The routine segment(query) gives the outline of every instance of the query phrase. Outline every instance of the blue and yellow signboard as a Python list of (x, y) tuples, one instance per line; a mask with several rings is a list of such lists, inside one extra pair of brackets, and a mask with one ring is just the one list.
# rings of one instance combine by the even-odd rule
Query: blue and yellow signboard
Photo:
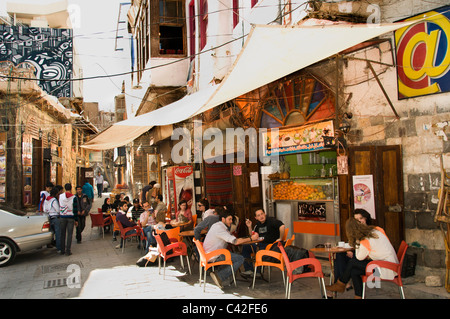
[(399, 99), (408, 98), (450, 91), (450, 6), (447, 6), (431, 11), (406, 19), (405, 21), (421, 20), (411, 25), (397, 30), (395, 34), (398, 86), (398, 91)]

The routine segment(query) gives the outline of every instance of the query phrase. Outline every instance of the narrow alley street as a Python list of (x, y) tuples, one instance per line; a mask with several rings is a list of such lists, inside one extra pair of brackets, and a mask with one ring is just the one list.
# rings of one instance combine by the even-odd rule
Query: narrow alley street
[[(71, 256), (62, 256), (57, 254), (55, 248), (48, 248), (29, 253), (18, 255), (14, 263), (8, 267), (0, 268), (0, 299), (66, 299), (70, 298), (93, 299), (167, 299), (175, 300), (228, 299), (247, 300), (253, 298), (262, 300), (267, 299), (284, 299), (285, 291), (280, 272), (276, 269), (272, 270), (270, 283), (258, 279), (253, 291), (250, 284), (237, 275), (237, 288), (232, 285), (220, 290), (207, 275), (206, 292), (198, 283), (199, 273), (198, 264), (191, 260), (191, 276), (182, 270), (179, 259), (167, 265), (165, 281), (162, 275), (158, 275), (158, 265), (144, 268), (136, 266), (136, 261), (145, 253), (137, 248), (137, 242), (128, 242), (123, 251), (114, 247), (119, 243), (112, 240), (112, 233), (106, 233), (104, 239), (96, 228), (91, 230), (89, 217), (83, 235), (83, 240), (81, 244), (74, 242)], [(322, 299), (316, 277), (294, 281), (291, 299)], [(421, 298), (427, 299), (446, 298), (446, 293), (444, 287), (428, 289), (422, 284), (405, 285), (405, 293), (408, 299)], [(368, 299), (400, 299), (396, 287), (384, 286), (383, 289), (373, 289), (368, 292)], [(353, 299), (353, 291), (338, 295), (338, 299)], [(95, 198), (93, 211), (100, 207), (103, 199)], [(324, 272), (328, 274), (327, 261), (323, 260)], [(325, 277), (327, 284), (330, 277)]]

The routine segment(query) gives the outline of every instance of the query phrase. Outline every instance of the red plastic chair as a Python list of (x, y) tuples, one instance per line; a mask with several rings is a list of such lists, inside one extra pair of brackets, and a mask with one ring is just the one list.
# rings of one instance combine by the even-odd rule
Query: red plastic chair
[[(123, 242), (122, 243), (122, 253), (123, 253), (125, 245), (126, 239), (129, 238), (136, 237), (140, 240), (144, 239), (143, 238), (143, 233), (141, 227), (137, 226), (129, 227), (124, 228), (122, 224), (116, 218), (116, 222), (119, 228), (120, 232), (120, 236)], [(136, 230), (136, 232), (128, 234), (127, 233), (132, 230)]]
[(161, 235), (156, 235), (155, 238), (157, 242), (159, 255), (158, 256), (159, 273), (160, 275), (161, 261), (161, 256), (164, 260), (164, 268), (163, 277), (165, 280), (165, 276), (166, 260), (167, 260), (173, 257), (180, 256), (181, 263), (184, 270), (184, 265), (183, 261), (182, 256), (186, 256), (186, 258), (188, 265), (189, 273), (191, 274), (190, 264), (187, 252), (187, 245), (183, 242), (173, 242), (169, 245), (165, 246), (160, 236)]
[[(400, 294), (402, 299), (406, 299), (405, 298), (401, 276), (403, 262), (408, 246), (406, 242), (402, 241), (398, 250), (397, 255), (399, 262), (398, 264), (386, 261), (372, 261), (366, 265), (366, 275), (362, 277), (363, 283), (363, 287), (362, 298), (365, 299), (365, 293), (366, 283), (369, 276), (375, 276), (376, 280), (387, 281), (392, 282), (398, 286)], [(379, 277), (374, 275), (373, 270), (375, 266), (378, 268), (384, 268), (389, 269), (397, 273), (397, 275), (393, 280), (387, 279), (383, 279)]]
[(103, 239), (104, 237), (104, 227), (111, 224), (111, 218), (107, 218), (105, 219), (103, 218), (103, 214), (89, 214), (91, 219), (91, 231), (90, 238), (92, 234), (92, 228), (96, 227), (100, 227), (102, 231), (103, 235)]
[[(290, 299), (291, 288), (292, 282), (300, 278), (317, 277), (319, 281), (319, 285), (324, 296), (327, 300), (326, 287), (325, 289), (324, 276), (320, 261), (313, 256), (312, 252), (308, 252), (310, 257), (291, 262), (290, 262), (286, 252), (280, 241), (278, 245), (283, 257), (286, 268), (287, 273), (286, 298)], [(311, 271), (300, 274), (293, 274), (293, 272), (296, 268), (307, 265), (311, 266)]]
[[(204, 270), (204, 287), (203, 291), (205, 292), (206, 282), (206, 278), (207, 270), (212, 267), (216, 266), (225, 265), (230, 265), (233, 278), (235, 286), (237, 286), (231, 258), (231, 254), (229, 250), (225, 249), (218, 249), (208, 253), (206, 253), (203, 247), (203, 243), (193, 238), (193, 240), (198, 250), (200, 256), (199, 269), (200, 276), (199, 281), (201, 286), (202, 268), (203, 266)], [(210, 259), (219, 255), (225, 255), (225, 260), (216, 262), (209, 262)]]

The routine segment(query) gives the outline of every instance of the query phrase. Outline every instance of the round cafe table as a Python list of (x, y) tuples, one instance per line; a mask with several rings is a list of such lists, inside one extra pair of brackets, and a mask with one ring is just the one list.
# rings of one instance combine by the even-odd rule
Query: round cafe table
[(325, 248), (322, 247), (318, 248), (313, 248), (309, 250), (313, 252), (314, 253), (319, 253), (328, 254), (328, 256), (331, 268), (330, 273), (330, 284), (333, 284), (334, 280), (334, 262), (336, 255), (336, 253), (341, 253), (351, 251), (355, 249), (353, 247), (347, 248), (343, 247), (339, 247), (335, 246), (337, 247)]

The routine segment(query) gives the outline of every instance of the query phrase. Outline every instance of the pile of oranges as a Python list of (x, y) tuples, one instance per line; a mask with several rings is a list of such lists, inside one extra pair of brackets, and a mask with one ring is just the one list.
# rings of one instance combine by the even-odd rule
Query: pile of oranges
[(273, 186), (273, 200), (321, 200), (326, 199), (326, 196), (322, 190), (322, 186), (315, 186), (309, 185), (302, 183), (298, 183), (291, 181), (285, 181)]

